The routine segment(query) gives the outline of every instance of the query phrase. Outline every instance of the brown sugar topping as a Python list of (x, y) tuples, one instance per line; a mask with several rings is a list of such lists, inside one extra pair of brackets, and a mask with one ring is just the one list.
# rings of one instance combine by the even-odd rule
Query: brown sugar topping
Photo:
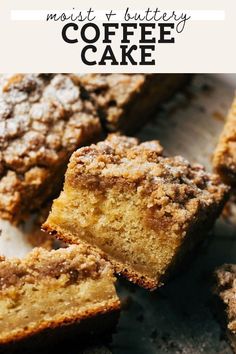
[(134, 74), (130, 75), (124, 74), (87, 74), (85, 75), (72, 75), (74, 80), (80, 80), (86, 89), (95, 99), (97, 104), (101, 109), (105, 109), (108, 114), (108, 120), (112, 122), (117, 122), (120, 114), (122, 114), (125, 105), (128, 104), (133, 95), (137, 94), (141, 89), (148, 75), (140, 74)]
[[(21, 173), (28, 171), (31, 168), (38, 165), (43, 166), (50, 166), (50, 164), (55, 163), (60, 159), (60, 155), (76, 147), (77, 135), (82, 133), (80, 129), (86, 118), (93, 118), (93, 110), (91, 104), (87, 101), (80, 100), (80, 90), (79, 86), (74, 85), (70, 78), (64, 75), (59, 74), (54, 76), (42, 75), (17, 75), (7, 79), (5, 76), (0, 79), (0, 84), (3, 88), (0, 94), (0, 149), (1, 153), (0, 157), (1, 175), (4, 175), (8, 169)], [(79, 122), (76, 116), (77, 112), (81, 114), (81, 122)]]
[(183, 204), (189, 200), (196, 198), (203, 203), (207, 204), (214, 200), (221, 199), (222, 195), (227, 191), (227, 187), (219, 181), (219, 177), (206, 173), (203, 167), (197, 164), (190, 165), (190, 163), (181, 157), (166, 157), (162, 156), (162, 148), (158, 141), (151, 141), (139, 144), (137, 139), (111, 134), (108, 139), (95, 145), (77, 150), (74, 154), (71, 160), (71, 166), (73, 173), (78, 178), (83, 176), (86, 182), (86, 175), (95, 176), (104, 182), (106, 179), (121, 180), (125, 183), (134, 183), (138, 193), (146, 194), (149, 200), (147, 205), (152, 206), (159, 202), (161, 197), (162, 203), (169, 202)]
[(97, 254), (88, 247), (84, 245), (75, 246), (73, 245), (68, 248), (50, 251), (40, 248), (35, 248), (25, 259), (21, 260), (17, 259), (7, 260), (3, 258), (0, 259), (0, 291), (12, 286), (16, 286), (21, 283), (21, 284), (26, 282), (33, 283), (35, 279), (51, 277), (52, 278), (58, 278), (62, 275), (67, 275), (69, 283), (76, 282), (79, 280), (88, 278), (95, 279), (99, 278), (104, 272), (111, 276), (113, 275), (109, 264)]
[[(19, 74), (15, 75), (0, 75), (0, 208), (1, 216), (17, 221), (25, 211), (32, 202), (32, 209), (39, 207), (50, 195), (52, 189), (50, 178), (57, 178), (58, 171), (62, 173), (58, 178), (57, 185), (61, 181), (65, 166), (72, 152), (77, 148), (100, 133), (100, 124), (93, 104), (88, 100), (82, 97), (80, 85), (74, 83), (68, 75), (58, 74)], [(39, 191), (41, 187), (44, 191), (45, 196)]]

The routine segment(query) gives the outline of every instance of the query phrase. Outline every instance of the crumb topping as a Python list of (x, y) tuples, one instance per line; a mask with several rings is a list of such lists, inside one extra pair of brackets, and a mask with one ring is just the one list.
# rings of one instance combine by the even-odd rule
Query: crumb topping
[(138, 144), (138, 139), (111, 134), (105, 142), (100, 142), (96, 145), (79, 149), (74, 153), (70, 163), (70, 167), (72, 175), (68, 171), (68, 177), (71, 181), (75, 176), (76, 179), (83, 178), (85, 182), (93, 181), (92, 176), (96, 177), (96, 183), (106, 183), (105, 181), (110, 179), (114, 185), (116, 180), (121, 180), (125, 183), (132, 183), (137, 188), (137, 192), (141, 194), (146, 195), (148, 207), (152, 207), (158, 204), (165, 205), (170, 202), (184, 205), (190, 200), (196, 199), (199, 202), (209, 205), (213, 202), (220, 201), (228, 189), (219, 179), (216, 175), (212, 175), (206, 172), (203, 167), (197, 164), (191, 164), (186, 160), (179, 156), (175, 157), (164, 157), (162, 154), (162, 148), (158, 141), (151, 141)]
[(0, 126), (1, 176), (9, 169), (22, 173), (37, 165), (46, 166), (57, 162), (60, 157), (59, 153), (73, 150), (77, 145), (78, 138), (81, 133), (81, 129), (87, 120), (93, 120), (93, 109), (90, 102), (82, 100), (80, 96), (80, 89), (67, 75), (35, 75), (17, 75), (7, 78), (4, 75), (0, 80), (0, 85), (2, 89), (0, 92)]
[(142, 74), (98, 74), (88, 74), (84, 75), (72, 75), (73, 79), (75, 80), (79, 79), (83, 84), (85, 88), (89, 93), (95, 100), (95, 102), (102, 111), (106, 112), (107, 120), (113, 123), (116, 123), (123, 112), (124, 106), (128, 104), (135, 94), (137, 94), (141, 89), (148, 75)]
[(50, 251), (40, 248), (36, 248), (23, 259), (22, 260), (18, 259), (7, 260), (2, 257), (0, 259), (0, 291), (12, 286), (16, 286), (23, 283), (32, 283), (36, 280), (50, 277), (56, 279), (60, 278), (60, 276), (65, 275), (68, 277), (68, 284), (74, 283), (80, 280), (89, 278), (94, 279), (98, 279), (103, 275), (112, 276), (111, 268), (109, 263), (103, 259), (96, 253), (88, 247), (84, 245), (73, 245), (69, 247)]
[(58, 74), (53, 75), (45, 74), (19, 74), (15, 75), (1, 75), (0, 80), (0, 198), (0, 210), (15, 213), (15, 206), (25, 199), (32, 198), (30, 193), (39, 187), (57, 167), (66, 162), (72, 152), (90, 136), (99, 131), (100, 125), (94, 108), (91, 102), (82, 97), (79, 84), (75, 84), (68, 75)]
[(227, 310), (228, 320), (229, 320), (228, 327), (230, 330), (236, 333), (236, 265), (230, 264), (226, 264), (218, 269), (216, 272), (216, 276), (218, 288), (217, 290), (221, 299), (227, 307), (226, 312)]

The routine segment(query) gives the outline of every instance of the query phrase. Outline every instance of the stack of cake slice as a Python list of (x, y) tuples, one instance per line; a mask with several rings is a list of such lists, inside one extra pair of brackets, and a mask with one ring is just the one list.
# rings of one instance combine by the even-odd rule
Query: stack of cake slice
[[(67, 164), (70, 159), (65, 178), (64, 188), (60, 195), (53, 203), (52, 210), (42, 228), (67, 244), (68, 248), (49, 251), (37, 248), (23, 260), (0, 258), (0, 347), (39, 338), (50, 338), (54, 333), (59, 339), (63, 333), (72, 333), (72, 328), (81, 336), (95, 330), (98, 335), (114, 325), (121, 304), (116, 294), (114, 273), (123, 275), (133, 282), (148, 289), (154, 289), (162, 285), (170, 274), (190, 255), (212, 227), (220, 213), (228, 196), (229, 188), (221, 181), (219, 176), (207, 173), (202, 166), (191, 164), (181, 157), (165, 157), (158, 141), (140, 142), (135, 138), (112, 134), (104, 141), (96, 142), (109, 131), (133, 131), (140, 127), (155, 110), (158, 104), (170, 97), (189, 78), (184, 75), (114, 75), (95, 75), (30, 74), (22, 75), (0, 76), (0, 198), (0, 217), (18, 224), (32, 212), (48, 205), (61, 189)], [(97, 319), (102, 320), (102, 326), (97, 324)]]
[[(0, 216), (18, 225), (32, 213), (46, 208), (61, 189), (67, 164), (71, 155), (77, 148), (99, 140), (107, 130), (135, 130), (143, 124), (158, 105), (168, 98), (189, 79), (187, 75), (92, 75), (36, 74), (18, 74), (14, 75), (1, 75), (0, 83)], [(118, 312), (119, 303), (114, 286), (113, 270), (108, 262), (99, 253), (84, 245), (49, 252), (37, 248), (23, 260), (9, 260), (2, 258), (0, 264), (0, 346), (44, 335), (79, 324), (80, 335), (85, 321), (91, 318)], [(104, 322), (101, 330), (107, 329)]]

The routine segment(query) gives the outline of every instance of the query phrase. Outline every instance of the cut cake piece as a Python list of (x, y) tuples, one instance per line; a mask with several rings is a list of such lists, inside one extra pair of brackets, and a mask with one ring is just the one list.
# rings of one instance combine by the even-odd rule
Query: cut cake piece
[(35, 249), (23, 260), (16, 259), (8, 260), (1, 257), (0, 264), (0, 348), (12, 344), (18, 345), (20, 341), (25, 342), (35, 340), (39, 335), (43, 338), (50, 338), (52, 333), (61, 335), (56, 337), (58, 342), (63, 331), (76, 330), (76, 336), (88, 334), (94, 330), (92, 326), (93, 320), (103, 320), (103, 325), (97, 328), (99, 334), (109, 329), (106, 325), (110, 325), (117, 320), (120, 303), (115, 290), (115, 280), (111, 265), (92, 250), (84, 245), (74, 245), (64, 249), (48, 251), (41, 248)]
[(236, 97), (235, 97), (231, 107), (228, 114), (227, 119), (214, 154), (213, 161), (213, 165), (216, 171), (221, 177), (225, 182), (231, 185), (236, 185)]
[(14, 75), (1, 75), (0, 80), (0, 217), (17, 223), (26, 217), (30, 211), (38, 209), (48, 199), (60, 191), (67, 163), (73, 151), (85, 144), (97, 141), (101, 133), (100, 121), (93, 104), (82, 96), (79, 83), (75, 84), (68, 75), (56, 74), (18, 74)]
[(214, 288), (214, 293), (217, 297), (216, 308), (218, 317), (221, 323), (226, 331), (226, 335), (233, 350), (236, 354), (236, 265), (230, 264), (226, 264), (217, 269), (215, 273), (216, 284)]
[(228, 187), (221, 183), (218, 176), (206, 173), (200, 165), (191, 165), (181, 157), (162, 157), (162, 148), (157, 141), (150, 141), (139, 144), (137, 139), (112, 134), (103, 142), (77, 150), (72, 156), (66, 174), (64, 188), (59, 198), (55, 200), (48, 218), (42, 228), (68, 243), (79, 243), (83, 241), (102, 251), (114, 265), (117, 272), (122, 274), (132, 281), (144, 287), (152, 289), (161, 285), (172, 268), (184, 258), (184, 254), (189, 252), (203, 239), (205, 232), (209, 230), (220, 213), (228, 193)]
[(158, 106), (169, 98), (186, 83), (190, 80), (191, 75), (181, 74), (97, 74), (75, 75), (71, 75), (75, 80), (77, 79), (81, 82), (100, 113), (107, 131), (121, 131), (127, 133), (132, 133), (142, 126), (155, 111)]

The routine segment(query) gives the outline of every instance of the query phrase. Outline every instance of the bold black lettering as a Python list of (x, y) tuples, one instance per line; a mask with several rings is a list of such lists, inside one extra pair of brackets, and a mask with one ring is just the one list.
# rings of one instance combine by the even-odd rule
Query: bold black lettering
[(126, 24), (127, 23), (122, 23), (121, 25), (123, 28), (123, 37), (121, 41), (121, 43), (130, 43), (130, 39), (129, 41), (128, 36), (133, 35), (134, 35), (134, 31), (129, 31), (128, 28), (130, 28), (137, 29), (137, 25), (136, 23), (132, 23)]
[(137, 46), (136, 45), (132, 45), (128, 50), (128, 46), (126, 45), (121, 45), (120, 47), (122, 51), (122, 60), (120, 64), (123, 65), (128, 65), (127, 59), (129, 60), (132, 65), (137, 65), (137, 63), (132, 56), (131, 53), (133, 50), (137, 50)]
[(110, 28), (112, 27), (116, 29), (118, 29), (119, 26), (118, 23), (103, 23), (104, 29), (104, 38), (103, 43), (110, 43), (112, 42), (110, 38), (108, 38), (112, 35), (115, 35), (116, 32), (115, 31), (111, 31)]
[[(81, 37), (84, 42), (89, 43), (94, 43), (98, 40), (100, 36), (100, 32), (99, 28), (96, 24), (92, 23), (86, 23), (81, 29)], [(86, 30), (89, 28), (93, 28), (95, 31), (95, 36), (92, 38), (91, 39), (87, 38), (86, 34)]]
[(160, 38), (158, 42), (159, 43), (175, 43), (175, 39), (174, 37), (168, 38), (165, 37), (171, 35), (171, 31), (170, 30), (166, 30), (166, 28), (170, 28), (172, 29), (174, 28), (174, 24), (172, 23), (159, 23), (158, 25), (160, 28)]
[(141, 28), (141, 40), (140, 38), (139, 43), (156, 43), (156, 38), (154, 37), (148, 39), (147, 36), (152, 35), (152, 31), (151, 30), (147, 30), (147, 28), (150, 28), (155, 29), (155, 23), (140, 23), (139, 25)]
[(141, 51), (141, 60), (139, 64), (142, 65), (155, 65), (155, 59), (149, 60), (149, 61), (146, 59), (152, 57), (152, 53), (151, 52), (147, 52), (147, 50), (151, 50), (153, 52), (155, 50), (155, 46), (153, 45), (140, 45), (139, 47)]
[(102, 65), (106, 65), (106, 61), (110, 60), (111, 61), (111, 65), (118, 65), (118, 63), (116, 59), (112, 49), (110, 45), (107, 45), (105, 49), (102, 57), (99, 63), (97, 64)]
[(65, 25), (62, 30), (62, 37), (65, 42), (71, 44), (77, 43), (78, 41), (78, 39), (77, 38), (73, 39), (68, 38), (67, 31), (70, 27), (71, 28), (75, 31), (77, 31), (79, 27), (78, 26), (77, 24), (73, 23), (69, 23)]
[(81, 52), (81, 58), (83, 63), (90, 66), (95, 65), (96, 65), (96, 61), (90, 61), (86, 58), (86, 54), (89, 49), (94, 53), (97, 51), (96, 47), (92, 45), (88, 45), (84, 47)]

